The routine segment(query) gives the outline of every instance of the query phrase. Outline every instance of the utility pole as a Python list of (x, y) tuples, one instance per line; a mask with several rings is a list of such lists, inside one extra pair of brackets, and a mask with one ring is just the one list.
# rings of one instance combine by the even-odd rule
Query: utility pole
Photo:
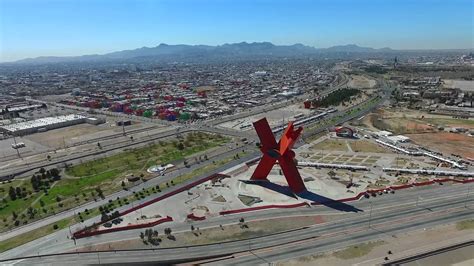
[(126, 135), (125, 130), (125, 125), (124, 120), (122, 120), (122, 124), (123, 136), (125, 136)]
[(14, 134), (14, 132), (12, 135), (14, 140), (15, 148), (15, 149), (17, 152), (18, 157), (21, 158), (21, 156), (19, 152), (19, 148), (17, 146), (16, 138)]
[(469, 191), (470, 193), (471, 186), (468, 186), (467, 194), (466, 195), (465, 208), (467, 208), (467, 204), (468, 200), (467, 202), (469, 195)]
[(420, 196), (417, 196), (416, 207), (418, 207), (418, 203), (420, 198)]
[(371, 200), (370, 202), (370, 206), (369, 221), (369, 229), (371, 226), (371, 220), (373, 205)]

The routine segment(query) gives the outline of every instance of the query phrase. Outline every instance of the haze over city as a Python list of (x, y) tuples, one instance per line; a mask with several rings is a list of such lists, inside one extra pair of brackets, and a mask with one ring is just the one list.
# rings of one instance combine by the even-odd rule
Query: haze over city
[(378, 48), (389, 47), (393, 49), (472, 49), (474, 32), (472, 21), (473, 8), (472, 1), (466, 0), (443, 1), (439, 0), (423, 0), (419, 1), (399, 0), (380, 1), (372, 0), (351, 1), (347, 0), (298, 0), (294, 1), (284, 0), (229, 1), (209, 0), (137, 0), (85, 0), (79, 1), (57, 0), (40, 1), (30, 0), (1, 0), (0, 5), (0, 62), (14, 61), (25, 58), (43, 56), (71, 56), (107, 53), (122, 50), (156, 46), (161, 43), (174, 44), (190, 44), (221, 45), (226, 43), (253, 42), (269, 42), (288, 45), (299, 43), (319, 48), (349, 44)]

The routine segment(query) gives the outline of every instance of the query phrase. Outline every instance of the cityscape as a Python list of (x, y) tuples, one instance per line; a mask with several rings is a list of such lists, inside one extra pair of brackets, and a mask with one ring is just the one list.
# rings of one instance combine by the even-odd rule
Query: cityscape
[[(263, 1), (178, 1), (184, 8), (168, 1), (122, 1), (111, 9), (112, 1), (90, 4), (60, 1), (17, 2), (6, 0), (0, 6), (2, 11), (23, 10), (26, 25), (15, 24), (9, 14), (4, 21), (5, 34), (0, 39), (0, 87), (0, 264), (5, 265), (126, 265), (470, 265), (474, 260), (474, 57), (472, 13), (460, 12), (459, 17), (447, 23), (470, 23), (471, 29), (454, 31), (450, 42), (435, 42), (422, 32), (416, 40), (395, 42), (387, 35), (386, 45), (369, 45), (373, 37), (358, 23), (350, 40), (325, 46), (314, 45), (305, 37), (298, 41), (290, 33), (283, 43), (275, 37), (286, 33), (287, 26), (303, 34), (320, 29), (298, 24), (306, 12), (333, 12), (334, 6), (325, 1), (278, 1), (273, 5)], [(113, 48), (114, 38), (157, 38), (138, 36), (126, 26), (112, 29), (107, 22), (97, 24), (98, 29), (110, 30), (110, 37), (87, 35), (83, 50), (62, 41), (66, 54), (51, 41), (47, 54), (40, 47), (48, 37), (40, 37), (37, 48), (15, 44), (14, 29), (30, 33), (36, 17), (25, 18), (36, 8), (47, 14), (90, 12), (92, 22), (103, 16), (98, 10), (109, 10), (110, 19), (122, 22), (121, 14), (139, 13), (130, 23), (161, 34), (155, 45)], [(363, 1), (352, 8), (387, 12), (390, 17), (401, 8), (427, 8), (424, 19), (440, 24), (435, 15), (442, 10), (469, 9), (469, 1), (442, 2), (426, 0), (426, 6), (394, 1), (389, 7), (375, 1)], [(181, 24), (170, 24), (171, 29), (161, 30), (161, 19), (175, 20), (164, 13), (179, 10), (186, 16), (193, 9), (221, 12), (222, 24), (197, 17), (188, 17), (186, 33), (201, 32), (201, 38), (183, 44), (171, 31), (183, 34)], [(44, 18), (45, 34), (73, 31), (76, 24), (61, 16)], [(244, 18), (263, 25), (254, 31), (262, 37), (249, 39), (240, 14), (224, 19), (243, 8), (255, 8)], [(281, 33), (267, 27), (255, 13), (260, 11), (272, 26), (281, 24), (274, 14), (288, 14), (296, 19), (281, 28)], [(337, 0), (339, 19), (351, 23), (350, 2)], [(219, 36), (219, 27), (233, 29), (239, 41)], [(101, 38), (110, 39), (110, 49), (100, 50)], [(377, 22), (356, 15), (356, 19), (377, 27)], [(148, 28), (145, 17), (156, 22), (156, 29)], [(409, 32), (404, 22), (394, 28)], [(84, 26), (97, 25), (81, 17)], [(85, 50), (97, 40), (97, 50)], [(396, 34), (387, 19), (381, 21)], [(74, 41), (84, 32), (76, 29)], [(324, 18), (313, 18), (319, 23), (326, 22)], [(332, 25), (342, 31), (345, 26)]]

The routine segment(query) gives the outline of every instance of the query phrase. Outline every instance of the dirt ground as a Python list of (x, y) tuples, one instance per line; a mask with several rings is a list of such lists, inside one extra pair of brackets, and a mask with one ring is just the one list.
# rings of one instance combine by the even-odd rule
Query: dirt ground
[(382, 147), (381, 146), (366, 140), (356, 140), (354, 141), (350, 141), (348, 142), (354, 152), (363, 152), (382, 153), (392, 153), (391, 151)]
[(427, 147), (431, 147), (444, 153), (449, 154), (453, 153), (458, 154), (464, 157), (474, 158), (474, 137), (471, 137), (464, 134), (442, 132), (436, 133), (412, 134), (406, 134), (413, 142), (421, 145)]
[[(447, 246), (449, 241), (464, 237), (468, 234), (474, 234), (474, 230), (457, 230), (455, 224), (450, 224), (407, 233), (398, 235), (394, 238), (386, 238), (377, 245), (372, 245), (366, 254), (359, 254), (362, 256), (356, 256), (357, 252), (350, 252), (355, 255), (350, 258), (342, 258), (337, 254), (342, 252), (349, 253), (355, 246), (352, 246), (338, 251), (312, 255), (292, 259), (280, 262), (277, 265), (332, 265), (336, 266), (355, 265), (377, 265), (382, 262), (385, 256), (392, 257), (386, 253), (391, 250), (394, 256), (400, 255), (403, 253), (408, 252), (405, 256), (415, 252), (418, 248), (422, 248), (431, 245), (436, 245)], [(440, 262), (440, 265), (449, 265), (445, 262)], [(360, 244), (356, 246), (362, 246), (365, 244)], [(449, 259), (449, 254), (445, 259)]]
[(347, 145), (345, 140), (339, 139), (328, 139), (311, 146), (312, 151), (313, 150), (322, 150), (341, 151), (348, 151)]
[(401, 134), (433, 132), (437, 131), (438, 126), (447, 128), (450, 127), (455, 127), (474, 128), (474, 119), (457, 119), (449, 116), (430, 114), (421, 111), (404, 109), (385, 109), (381, 110), (377, 110), (377, 112), (369, 114), (362, 119), (362, 124), (369, 129), (374, 131), (381, 130), (388, 130), (393, 132), (396, 134)]
[(167, 239), (162, 231), (159, 232), (159, 238), (163, 239), (159, 245), (155, 246), (149, 244), (147, 245), (140, 239), (138, 233), (136, 239), (118, 241), (91, 246), (89, 246), (78, 250), (83, 251), (104, 250), (117, 249), (133, 249), (157, 247), (163, 248), (190, 245), (205, 244), (223, 241), (242, 239), (270, 234), (322, 223), (344, 218), (344, 215), (333, 215), (327, 216), (317, 215), (315, 216), (305, 216), (297, 217), (279, 218), (268, 220), (246, 222), (247, 228), (241, 228), (239, 224), (204, 229), (195, 229), (193, 233), (189, 230), (185, 232), (179, 232), (173, 233), (176, 239), (172, 240)]
[(88, 134), (94, 133), (106, 130), (110, 130), (110, 128), (103, 127), (89, 124), (80, 124), (72, 126), (51, 130), (44, 132), (32, 134), (25, 137), (30, 140), (52, 148), (58, 148), (62, 147), (69, 142), (70, 139)]
[(372, 79), (370, 79), (364, 76), (360, 75), (351, 75), (350, 78), (350, 80), (348, 84), (348, 87), (355, 88), (371, 88), (375, 86), (376, 85), (376, 81)]
[[(97, 125), (93, 125), (85, 123), (51, 130), (45, 132), (37, 133), (25, 136), (28, 139), (32, 141), (55, 149), (64, 148), (64, 145), (68, 146), (74, 143), (90, 139), (107, 136), (122, 132), (122, 128), (115, 126), (115, 121), (109, 120), (105, 124)], [(127, 127), (127, 131), (133, 129), (144, 128), (144, 125), (137, 123)]]
[(474, 91), (474, 81), (470, 80), (454, 80), (446, 79), (442, 82), (444, 82), (444, 85), (442, 85), (446, 88), (460, 88), (461, 90), (468, 91)]

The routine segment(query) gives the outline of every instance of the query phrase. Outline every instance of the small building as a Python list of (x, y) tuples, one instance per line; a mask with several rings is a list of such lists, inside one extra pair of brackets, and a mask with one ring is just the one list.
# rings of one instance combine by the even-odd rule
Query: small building
[(380, 131), (373, 133), (379, 137), (385, 137), (392, 136), (393, 134), (392, 132), (386, 131)]
[(354, 132), (351, 128), (347, 127), (340, 127), (335, 129), (336, 135), (336, 136), (340, 137), (349, 138), (354, 138)]
[(395, 136), (388, 136), (387, 139), (388, 139), (394, 143), (405, 143), (410, 141), (410, 138), (402, 135), (397, 135)]
[(89, 117), (85, 119), (85, 122), (89, 124), (96, 125), (102, 124), (105, 123), (105, 119), (103, 118)]
[(123, 120), (119, 121), (116, 121), (116, 126), (130, 126), (132, 124), (131, 120)]

